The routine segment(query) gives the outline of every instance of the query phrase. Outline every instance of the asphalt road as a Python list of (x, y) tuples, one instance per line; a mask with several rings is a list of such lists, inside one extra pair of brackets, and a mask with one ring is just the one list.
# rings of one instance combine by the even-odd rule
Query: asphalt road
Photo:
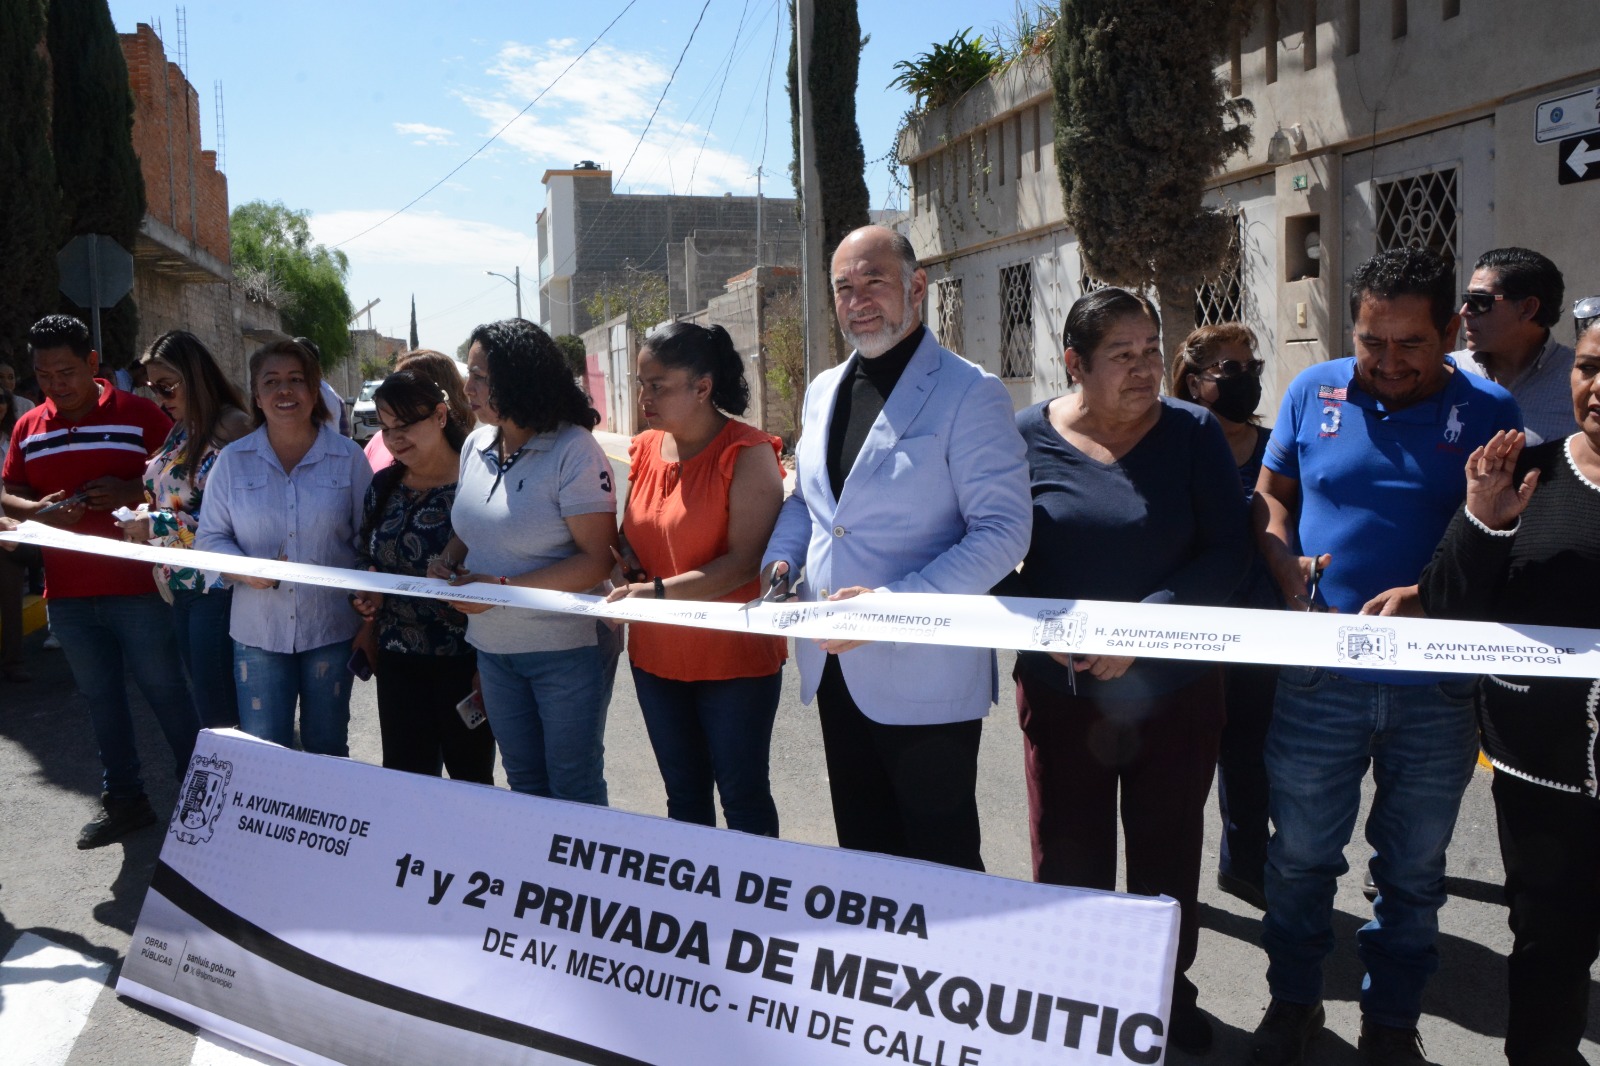
[[(0, 959), (35, 942), (18, 940), (29, 933), (83, 955), (82, 964), (54, 970), (48, 980), (104, 979), (90, 964), (109, 964), (107, 987), (90, 997), (87, 1020), (66, 1055), (50, 1062), (163, 1066), (224, 1061), (186, 1025), (161, 1012), (118, 998), (109, 988), (123, 957), (164, 835), (155, 826), (95, 852), (76, 851), (75, 832), (94, 812), (100, 776), (85, 709), (60, 653), (42, 650), (35, 635), (29, 649), (36, 680), (24, 686), (0, 682)], [(1500, 1063), (1505, 1014), (1504, 954), (1510, 943), (1498, 886), (1502, 878), (1487, 772), (1479, 771), (1467, 792), (1450, 855), (1450, 901), (1441, 914), (1440, 971), (1427, 990), (1422, 1031), (1431, 1059), (1450, 1066)], [(1201, 895), (1202, 942), (1192, 975), (1201, 989), (1201, 1005), (1218, 1018), (1216, 1048), (1201, 1060), (1171, 1052), (1168, 1062), (1241, 1063), (1267, 998), (1257, 913), (1213, 886), (1219, 827), (1210, 818)], [(788, 669), (772, 747), (773, 784), (785, 838), (823, 844), (834, 843), (819, 732), (813, 710), (799, 705), (797, 676)], [(1020, 739), (1012, 695), (1004, 691), (984, 729), (979, 782), (986, 864), (996, 876), (1027, 878), (1029, 865)], [(1358, 880), (1368, 852), (1359, 836), (1346, 852), (1353, 871), (1340, 882), (1335, 919), (1340, 944), (1327, 966), (1328, 1031), (1315, 1041), (1308, 1061), (1315, 1066), (1355, 1066), (1361, 969), (1354, 952), (1353, 932), (1371, 916)], [(607, 726), (607, 774), (613, 807), (664, 815), (664, 797), (626, 667), (620, 670)], [(159, 813), (170, 811), (175, 789), (170, 760), (148, 711), (135, 699), (147, 784)], [(352, 704), (351, 757), (379, 762), (374, 687), (358, 684)], [(5, 981), (40, 976), (12, 964), (0, 970), (0, 1063), (21, 1064), (4, 1042), (26, 997)], [(1600, 1028), (1592, 1024), (1584, 1051), (1594, 1058)], [(1009, 673), (1009, 656), (1002, 654), (1002, 677)]]

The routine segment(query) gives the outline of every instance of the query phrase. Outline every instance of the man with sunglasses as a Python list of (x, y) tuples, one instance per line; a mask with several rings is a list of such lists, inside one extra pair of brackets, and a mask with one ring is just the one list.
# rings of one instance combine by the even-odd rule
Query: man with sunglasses
[(1576, 430), (1568, 377), (1574, 361), (1574, 349), (1556, 341), (1550, 328), (1558, 322), (1565, 284), (1560, 270), (1544, 255), (1519, 246), (1489, 250), (1480, 256), (1459, 306), (1467, 347), (1452, 354), (1460, 367), (1493, 380), (1513, 394), (1522, 412), (1530, 445), (1545, 440), (1564, 438)]
[(1364, 830), (1375, 851), (1369, 864), (1379, 889), (1371, 921), (1357, 933), (1357, 950), (1368, 974), (1361, 993), (1361, 1054), (1370, 1066), (1424, 1066), (1418, 1028), (1423, 987), (1437, 966), (1437, 909), (1444, 903), (1445, 854), (1477, 752), (1474, 677), (1370, 668), (1389, 658), (1395, 631), (1376, 615), (1421, 614), (1416, 582), (1466, 493), (1461, 471), (1468, 454), (1500, 430), (1521, 428), (1516, 404), (1503, 388), (1476, 375), (1459, 372), (1445, 352), (1458, 328), (1451, 268), (1425, 250), (1382, 252), (1357, 268), (1350, 287), (1355, 356), (1310, 366), (1288, 386), (1257, 482), (1258, 542), (1287, 605), (1308, 602), (1352, 617), (1335, 649), (1335, 667), (1282, 666), (1264, 753), (1274, 834), (1268, 845), (1262, 937), (1272, 1000), (1252, 1042), (1251, 1066), (1293, 1066), (1303, 1061), (1307, 1044), (1324, 1024), (1322, 965), (1334, 947), (1333, 902), (1369, 768), (1378, 787)]

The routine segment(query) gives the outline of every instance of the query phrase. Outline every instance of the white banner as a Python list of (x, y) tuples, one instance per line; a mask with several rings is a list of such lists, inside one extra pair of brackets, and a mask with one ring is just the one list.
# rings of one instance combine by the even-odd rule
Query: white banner
[(729, 603), (633, 598), (606, 605), (596, 597), (480, 583), (456, 586), (437, 580), (142, 545), (76, 534), (31, 521), (0, 540), (191, 568), (327, 586), (651, 622), (818, 639), (836, 638), (1023, 650), (1356, 669), (1600, 678), (1600, 629), (1098, 601), (931, 594), (870, 594), (843, 601), (760, 605), (748, 611)]
[(118, 991), (290, 1062), (436, 1066), (440, 1062), (773, 1066), (897, 1062), (936, 1066), (1161, 1062), (1180, 915), (1175, 901), (1034, 884), (932, 865), (701, 827), (289, 751), (231, 730), (201, 733), (117, 986)]

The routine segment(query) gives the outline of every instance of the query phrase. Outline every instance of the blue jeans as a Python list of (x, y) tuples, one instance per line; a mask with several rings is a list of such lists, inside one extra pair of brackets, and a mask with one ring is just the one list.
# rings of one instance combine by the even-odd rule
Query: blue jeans
[(91, 723), (104, 770), (103, 791), (116, 799), (133, 799), (144, 792), (124, 674), (125, 663), (154, 714), (176, 761), (176, 775), (182, 777), (192, 754), (199, 721), (190, 698), (166, 605), (156, 593), (136, 596), (107, 596), (55, 599), (48, 602), (49, 624), (62, 647), (78, 689), (87, 699)]
[(353, 678), (346, 668), (351, 652), (351, 641), (343, 641), (296, 653), (277, 653), (234, 642), (234, 667), (240, 727), (248, 733), (286, 747), (294, 747), (296, 702), (300, 709), (300, 736), (302, 748), (309, 753), (348, 757), (349, 702)]
[(198, 590), (173, 590), (172, 617), (178, 650), (188, 677), (193, 699), (204, 728), (232, 727), (238, 723), (237, 697), (233, 671), (233, 642), (229, 635), (232, 589), (218, 588), (205, 592)]
[(1268, 983), (1273, 997), (1306, 1005), (1322, 998), (1322, 964), (1334, 945), (1331, 917), (1337, 878), (1349, 869), (1343, 855), (1358, 813), (1363, 778), (1370, 762), (1377, 791), (1366, 824), (1366, 836), (1374, 851), (1370, 868), (1379, 889), (1372, 920), (1357, 933), (1357, 948), (1366, 970), (1361, 1001), (1363, 1016), (1381, 1025), (1414, 1028), (1420, 1015), (1422, 990), (1437, 966), (1437, 911), (1445, 900), (1446, 853), (1462, 796), (1473, 773), (1478, 740), (1474, 709), (1475, 680), (1447, 680), (1417, 685), (1392, 685), (1345, 678), (1319, 668), (1283, 666), (1265, 753), (1270, 789), (1269, 807), (1276, 830), (1269, 844), (1265, 883), (1268, 907), (1263, 926), (1263, 944), (1269, 956)]
[(769, 782), (770, 741), (781, 688), (781, 671), (767, 676), (721, 680), (679, 681), (660, 678), (634, 666), (632, 671), (640, 706), (666, 790), (668, 816), (674, 820), (715, 827), (713, 787), (720, 795), (727, 828), (770, 836), (778, 836), (779, 821)]
[(601, 805), (609, 801), (603, 772), (605, 711), (603, 704), (602, 652), (596, 646), (547, 652), (501, 653), (479, 652), (478, 666), (486, 713), (497, 742), (510, 788), (516, 792)]

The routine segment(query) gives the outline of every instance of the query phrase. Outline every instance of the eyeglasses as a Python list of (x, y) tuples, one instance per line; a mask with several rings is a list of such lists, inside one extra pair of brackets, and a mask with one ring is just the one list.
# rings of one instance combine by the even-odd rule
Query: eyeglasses
[(1260, 359), (1253, 359), (1248, 361), (1224, 360), (1199, 370), (1197, 375), (1212, 381), (1234, 378), (1243, 375), (1260, 375), (1264, 368), (1264, 361)]
[(169, 399), (174, 397), (182, 388), (181, 382), (167, 383), (163, 383), (149, 382), (150, 388), (162, 397)]
[(1510, 298), (1507, 294), (1497, 293), (1473, 292), (1469, 291), (1462, 294), (1461, 299), (1461, 306), (1469, 313), (1476, 315), (1483, 315), (1491, 311), (1495, 303)]
[(1600, 317), (1600, 296), (1592, 296), (1575, 301), (1572, 308), (1572, 312), (1574, 319), (1581, 322), (1592, 318)]

